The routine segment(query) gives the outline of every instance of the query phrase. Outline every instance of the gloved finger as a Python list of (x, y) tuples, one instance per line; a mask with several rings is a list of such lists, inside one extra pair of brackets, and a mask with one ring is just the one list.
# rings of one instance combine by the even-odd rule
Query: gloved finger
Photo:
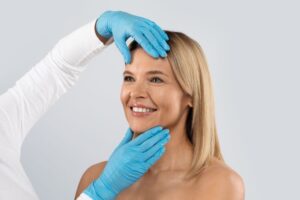
[(155, 135), (163, 129), (161, 126), (156, 126), (144, 132), (136, 138), (135, 139), (131, 141), (131, 145), (135, 146), (139, 145), (145, 141), (146, 140)]
[(166, 137), (157, 143), (147, 151), (143, 153), (141, 154), (143, 154), (143, 158), (146, 160), (147, 160), (153, 156), (154, 156), (154, 155), (159, 149), (163, 148), (165, 144), (170, 140), (168, 139), (170, 138)]
[(165, 40), (169, 40), (169, 38), (166, 32), (162, 30), (163, 29), (159, 26), (153, 21), (149, 19), (143, 17), (139, 17), (141, 20), (142, 21), (146, 23), (155, 28), (158, 32)]
[(160, 55), (157, 52), (149, 42), (144, 36), (144, 35), (138, 32), (137, 32), (133, 35), (132, 36), (136, 42), (138, 42), (146, 52), (150, 55), (155, 58), (156, 58)]
[(159, 26), (154, 22), (148, 19), (146, 19), (145, 22), (149, 24), (151, 26), (155, 28), (158, 32), (165, 40), (169, 40), (169, 38), (166, 32), (162, 30), (160, 26)]
[(141, 152), (144, 152), (151, 148), (166, 137), (167, 136), (169, 135), (169, 130), (167, 129), (165, 129), (161, 131), (157, 134), (145, 141), (139, 145), (139, 148)]
[(125, 38), (121, 38), (123, 39), (115, 39), (115, 43), (117, 47), (123, 56), (126, 64), (129, 64), (131, 61), (131, 55), (129, 50), (126, 44), (126, 42)]
[(145, 28), (143, 33), (148, 40), (151, 44), (159, 53), (161, 57), (166, 57), (167, 55), (165, 51), (161, 45), (160, 45), (158, 41), (161, 38), (155, 38), (153, 34), (151, 34), (153, 33), (147, 30)]
[(128, 128), (126, 132), (124, 137), (120, 143), (117, 147), (118, 148), (122, 146), (130, 141), (131, 141), (133, 134), (132, 130), (129, 128)]
[(144, 162), (147, 163), (148, 166), (151, 166), (159, 160), (164, 153), (165, 151), (165, 147), (160, 148), (152, 157), (151, 157), (147, 160)]
[(160, 44), (165, 50), (165, 51), (169, 51), (170, 50), (170, 46), (168, 44), (161, 36), (156, 29), (153, 28), (151, 29), (150, 30), (154, 36), (158, 41)]

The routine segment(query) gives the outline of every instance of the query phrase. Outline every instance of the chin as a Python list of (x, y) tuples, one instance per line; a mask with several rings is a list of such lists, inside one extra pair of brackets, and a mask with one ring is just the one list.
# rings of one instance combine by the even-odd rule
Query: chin
[(135, 134), (139, 135), (152, 128), (158, 125), (151, 125), (135, 124), (130, 124), (130, 127)]
[(148, 130), (150, 127), (149, 128), (145, 126), (141, 125), (136, 125), (138, 126), (132, 125), (134, 126), (130, 126), (130, 127), (134, 133), (138, 134), (138, 135)]

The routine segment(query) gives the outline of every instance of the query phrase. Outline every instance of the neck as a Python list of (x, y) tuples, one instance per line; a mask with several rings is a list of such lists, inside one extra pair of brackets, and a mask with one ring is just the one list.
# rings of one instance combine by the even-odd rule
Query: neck
[(156, 163), (149, 168), (148, 174), (153, 174), (153, 175), (157, 174), (161, 172), (172, 171), (176, 171), (181, 170), (186, 171), (190, 168), (193, 156), (193, 147), (188, 137), (185, 129), (186, 115), (183, 114), (180, 120), (174, 125), (168, 126), (163, 128), (168, 128), (170, 131), (170, 135), (171, 137), (169, 141), (165, 146), (165, 152)]
[(188, 170), (191, 164), (193, 153), (193, 148), (191, 143), (188, 138), (185, 130), (180, 130), (178, 126), (174, 128), (169, 128), (170, 130), (171, 137), (169, 141), (165, 146), (165, 152), (161, 157), (155, 164), (151, 166), (148, 173), (153, 174), (157, 174), (161, 172), (171, 171), (184, 170)]
[(181, 119), (173, 126), (168, 126), (163, 128), (168, 128), (170, 131), (170, 135), (171, 137), (169, 141), (165, 146), (165, 151), (158, 161), (151, 166), (147, 173), (147, 174), (152, 175), (156, 175), (162, 172), (168, 172), (182, 170), (186, 171), (190, 168), (192, 160), (193, 154), (193, 147), (191, 143), (188, 138), (187, 134), (185, 130), (185, 121), (186, 117), (184, 114)]

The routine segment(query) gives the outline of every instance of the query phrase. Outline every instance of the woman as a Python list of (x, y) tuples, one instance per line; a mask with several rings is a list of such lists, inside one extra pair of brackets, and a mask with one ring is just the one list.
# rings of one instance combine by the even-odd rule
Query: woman
[[(145, 199), (177, 199), (234, 200), (244, 200), (244, 184), (241, 176), (224, 162), (218, 139), (215, 118), (213, 91), (212, 84), (205, 56), (199, 44), (195, 41), (182, 33), (168, 31), (170, 50), (166, 58), (154, 59), (146, 53), (135, 40), (129, 46), (133, 58), (132, 63), (125, 65), (124, 78), (120, 97), (128, 123), (133, 133), (133, 138), (138, 138), (142, 136), (144, 131), (156, 125), (160, 125), (169, 129), (171, 138), (165, 146), (165, 154), (139, 179), (133, 184), (119, 192), (116, 199), (120, 200)], [(108, 161), (101, 162), (92, 166), (86, 170), (81, 179), (76, 193), (76, 197), (90, 184), (96, 179), (106, 174), (107, 166), (111, 161), (112, 155)]]
[(147, 52), (154, 57), (165, 56), (165, 51), (169, 48), (166, 42), (168, 36), (155, 23), (147, 19), (119, 11), (106, 11), (96, 20), (94, 20), (61, 39), (47, 55), (19, 80), (18, 80), (14, 86), (0, 96), (0, 199), (6, 199), (13, 200), (17, 199), (28, 200), (35, 200), (39, 198), (26, 175), (20, 160), (21, 152), (21, 148), (24, 140), (34, 125), (65, 92), (75, 84), (79, 77), (80, 73), (86, 69), (86, 64), (98, 53), (114, 41), (120, 51), (124, 57), (126, 63), (131, 63), (131, 56), (126, 44), (126, 40), (130, 37), (136, 38)]

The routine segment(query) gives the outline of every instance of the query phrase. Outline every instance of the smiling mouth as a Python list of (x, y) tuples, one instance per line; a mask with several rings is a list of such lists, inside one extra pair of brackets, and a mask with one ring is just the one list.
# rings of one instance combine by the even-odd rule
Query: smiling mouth
[(148, 108), (144, 108), (130, 107), (130, 110), (135, 113), (152, 113), (158, 110), (156, 109)]

